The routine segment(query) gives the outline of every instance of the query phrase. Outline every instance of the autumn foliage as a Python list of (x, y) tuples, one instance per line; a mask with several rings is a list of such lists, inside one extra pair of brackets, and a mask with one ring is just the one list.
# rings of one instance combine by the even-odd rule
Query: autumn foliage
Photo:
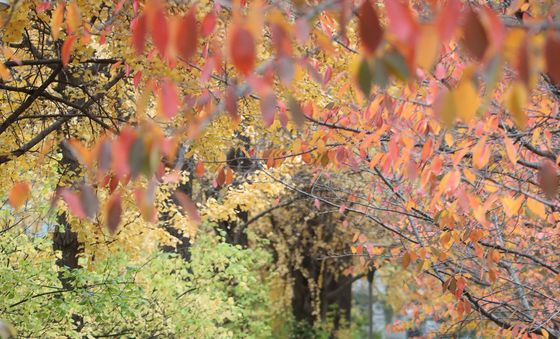
[[(245, 212), (244, 226), (294, 199), (308, 201), (315, 211), (336, 214), (339, 230), (355, 234), (343, 253), (329, 253), (356, 257), (345, 275), (357, 275), (372, 266), (397, 268), (409, 278), (401, 284), (409, 300), (402, 304), (421, 320), (430, 314), (442, 322), (441, 333), (466, 325), (485, 337), (560, 337), (560, 214), (559, 185), (560, 146), (560, 6), (553, 1), (510, 1), (334, 0), (285, 2), (241, 1), (168, 2), (156, 0), (93, 1), (36, 1), (14, 5), (4, 19), (0, 89), (4, 100), (0, 129), (0, 161), (6, 200), (13, 210), (25, 214), (25, 206), (48, 205), (49, 213), (64, 212), (87, 253), (98, 253), (100, 241), (122, 246), (133, 240), (158, 245), (171, 237), (160, 224), (171, 208), (181, 212), (172, 218), (193, 240), (200, 224), (237, 220)], [(34, 18), (44, 31), (26, 34), (26, 19)], [(44, 52), (32, 47), (44, 38), (52, 43)], [(189, 191), (170, 190), (188, 182)], [(40, 68), (40, 78), (27, 76)]]

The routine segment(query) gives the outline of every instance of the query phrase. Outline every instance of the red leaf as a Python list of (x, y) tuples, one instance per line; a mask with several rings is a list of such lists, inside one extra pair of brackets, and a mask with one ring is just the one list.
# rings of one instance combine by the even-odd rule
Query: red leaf
[(465, 23), (463, 27), (463, 43), (468, 53), (469, 53), (475, 58), (479, 61), (484, 58), (489, 42), (487, 34), (485, 29), (477, 13), (470, 9), (469, 9)]
[(173, 118), (176, 115), (179, 103), (179, 97), (178, 99), (177, 89), (175, 85), (172, 81), (166, 80), (161, 86), (160, 92), (160, 96), (162, 112), (165, 117), (169, 119)]
[(211, 10), (204, 18), (202, 22), (201, 29), (201, 33), (203, 37), (207, 37), (209, 35), (214, 31), (216, 23), (217, 18), (215, 12)]
[(146, 19), (145, 15), (141, 15), (135, 19), (134, 23), (132, 26), (132, 31), (133, 45), (135, 49), (137, 54), (140, 55), (144, 53), (145, 45), (145, 39), (147, 26)]
[(279, 24), (274, 23), (270, 25), (272, 37), (272, 44), (278, 56), (290, 56), (292, 53), (292, 47), (290, 39), (285, 29)]
[(241, 27), (234, 27), (230, 35), (229, 42), (229, 51), (232, 62), (241, 74), (246, 76), (250, 74), (254, 67), (256, 59), (256, 53), (255, 40), (251, 32), (245, 28)]
[(73, 45), (76, 39), (76, 35), (71, 35), (67, 37), (67, 38), (64, 42), (61, 49), (61, 60), (63, 64), (63, 65), (66, 69), (68, 63), (70, 59), (70, 55), (72, 50)]
[(151, 26), (152, 39), (161, 56), (165, 56), (168, 43), (169, 35), (168, 24), (163, 9), (157, 9), (153, 15), (152, 19)]
[(239, 119), (237, 103), (237, 99), (238, 99), (236, 94), (235, 87), (233, 86), (228, 86), (228, 87), (225, 94), (224, 101), (225, 109), (228, 114), (233, 121), (238, 121)]
[(215, 180), (218, 187), (223, 185), (225, 181), (225, 173), (223, 167), (218, 173), (216, 178)]
[(180, 191), (176, 191), (174, 194), (178, 202), (183, 209), (188, 215), (190, 219), (194, 222), (198, 224), (201, 222), (201, 218), (198, 212), (198, 210), (196, 206), (186, 194)]
[(273, 123), (275, 118), (276, 104), (277, 103), (276, 98), (273, 93), (269, 93), (262, 98), (260, 102), (261, 113), (264, 123), (265, 127), (270, 127)]
[(177, 34), (176, 45), (177, 50), (179, 54), (184, 60), (185, 62), (189, 60), (195, 53), (197, 48), (198, 36), (198, 31), (195, 14), (195, 10), (191, 9), (181, 20), (179, 31), (179, 34)]
[(58, 191), (60, 195), (66, 203), (71, 213), (75, 216), (79, 218), (85, 218), (86, 214), (82, 206), (80, 197), (77, 193), (72, 191), (67, 188), (63, 188)]
[(108, 229), (111, 234), (115, 233), (119, 225), (121, 219), (122, 213), (122, 199), (120, 193), (116, 192), (111, 195), (107, 203), (107, 215), (106, 224)]
[(15, 209), (20, 208), (25, 202), (28, 198), (30, 193), (30, 185), (26, 182), (17, 182), (11, 189), (8, 198), (8, 203)]
[(558, 61), (558, 57), (560, 54), (560, 40), (555, 32), (551, 31), (548, 35), (546, 42), (545, 52), (546, 60), (546, 69), (548, 75), (556, 85), (560, 85), (560, 64)]
[(366, 0), (360, 8), (359, 15), (359, 33), (362, 44), (365, 50), (366, 54), (373, 54), (376, 50), (382, 39), (383, 35), (383, 30), (381, 26), (376, 12), (370, 1), (371, 0)]
[(459, 0), (449, 0), (445, 5), (441, 11), (436, 21), (437, 30), (443, 44), (447, 43), (453, 36), (458, 26), (461, 9), (461, 4)]
[(129, 152), (133, 143), (136, 138), (136, 134), (131, 127), (127, 127), (122, 130), (117, 139), (113, 142), (112, 147), (112, 157), (113, 169), (117, 177), (121, 179), (129, 174), (130, 170), (128, 159), (129, 159)]
[(84, 184), (80, 190), (80, 200), (82, 208), (85, 214), (89, 218), (93, 218), (97, 213), (99, 206), (98, 200), (96, 195), (91, 186)]
[(549, 199), (553, 199), (556, 195), (558, 190), (559, 183), (559, 179), (557, 173), (557, 167), (552, 160), (546, 159), (541, 162), (540, 167), (538, 174), (538, 181), (541, 188), (546, 195)]
[(413, 44), (418, 30), (417, 24), (408, 6), (403, 4), (400, 0), (386, 0), (384, 1), (389, 21), (389, 27), (392, 33), (401, 41)]

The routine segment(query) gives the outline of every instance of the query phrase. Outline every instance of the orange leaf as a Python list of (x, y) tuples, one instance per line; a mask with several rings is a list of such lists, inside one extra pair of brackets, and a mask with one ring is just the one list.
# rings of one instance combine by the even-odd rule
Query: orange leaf
[(196, 206), (186, 194), (182, 192), (178, 191), (177, 190), (174, 194), (177, 200), (183, 209), (188, 215), (190, 219), (194, 222), (198, 224), (201, 222), (201, 218), (199, 214)]
[(202, 177), (204, 174), (205, 169), (204, 162), (202, 161), (198, 161), (195, 168), (195, 175), (198, 177)]
[(402, 258), (401, 264), (404, 269), (406, 269), (409, 265), (411, 261), (411, 257), (409, 253), (410, 252), (405, 252)]
[(11, 74), (7, 67), (2, 63), (0, 61), (0, 78), (5, 81), (9, 81), (11, 78)]
[(359, 13), (359, 33), (363, 48), (367, 54), (373, 54), (376, 50), (382, 39), (383, 35), (383, 30), (381, 26), (376, 12), (370, 1), (371, 0), (366, 0), (360, 8)]
[(25, 202), (28, 198), (30, 193), (30, 185), (26, 182), (18, 182), (11, 188), (8, 199), (8, 203), (15, 209), (19, 209)]
[(79, 8), (76, 2), (74, 1), (72, 2), (71, 2), (67, 8), (67, 30), (69, 35), (77, 33), (82, 22), (82, 20)]
[(472, 160), (473, 160), (473, 164), (476, 169), (480, 169), (484, 167), (488, 163), (490, 156), (491, 153), (488, 146), (486, 142), (486, 137), (482, 137), (480, 140), (473, 149), (472, 151), (473, 155)]
[(256, 53), (255, 40), (251, 32), (245, 28), (237, 26), (232, 29), (229, 39), (229, 52), (232, 62), (241, 74), (248, 76), (253, 69), (256, 61)]
[(226, 169), (225, 184), (230, 185), (233, 181), (233, 170), (231, 168), (228, 168)]
[(50, 25), (51, 27), (51, 33), (54, 40), (58, 38), (61, 25), (62, 25), (64, 14), (64, 4), (63, 2), (59, 2), (53, 12)]
[(73, 45), (76, 39), (76, 35), (71, 35), (67, 37), (67, 38), (64, 42), (61, 49), (61, 60), (62, 62), (64, 67), (66, 68), (70, 59), (70, 57), (72, 50)]

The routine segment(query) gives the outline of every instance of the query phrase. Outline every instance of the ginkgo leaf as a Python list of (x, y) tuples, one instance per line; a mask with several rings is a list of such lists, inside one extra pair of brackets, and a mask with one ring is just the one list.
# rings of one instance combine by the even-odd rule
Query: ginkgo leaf
[(9, 193), (8, 199), (8, 203), (15, 209), (19, 209), (27, 200), (30, 194), (30, 185), (26, 182), (18, 182), (13, 185)]
[(51, 29), (51, 34), (54, 40), (58, 38), (63, 21), (64, 15), (64, 9), (65, 7), (63, 2), (59, 2), (53, 12), (50, 25)]
[(248, 76), (253, 69), (256, 61), (256, 51), (255, 40), (251, 32), (247, 29), (241, 26), (236, 26), (231, 29), (229, 40), (229, 54), (233, 64), (241, 74)]
[(198, 224), (201, 222), (201, 218), (199, 214), (198, 210), (196, 206), (186, 194), (180, 191), (175, 191), (174, 195), (180, 205), (183, 209), (188, 215), (191, 221), (192, 221)]
[(380, 24), (377, 13), (369, 0), (363, 2), (360, 8), (358, 17), (359, 21), (359, 33), (362, 45), (366, 53), (371, 55), (375, 52), (381, 41), (383, 36), (383, 30)]
[(63, 44), (61, 50), (61, 60), (64, 67), (66, 68), (69, 62), (73, 46), (76, 39), (76, 35), (71, 35), (66, 38), (66, 39)]
[(106, 205), (106, 224), (107, 228), (111, 234), (116, 233), (121, 220), (123, 210), (122, 207), (122, 198), (119, 192), (114, 192), (109, 198)]
[(549, 159), (544, 159), (539, 166), (538, 179), (539, 185), (542, 190), (549, 199), (553, 199), (556, 195), (558, 191), (559, 181), (557, 171), (557, 167), (555, 163)]

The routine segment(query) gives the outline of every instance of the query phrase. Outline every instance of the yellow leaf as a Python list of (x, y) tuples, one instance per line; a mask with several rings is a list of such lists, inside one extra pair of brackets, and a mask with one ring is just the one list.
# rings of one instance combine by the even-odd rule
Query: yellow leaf
[(508, 196), (502, 198), (502, 202), (505, 214), (509, 217), (511, 217), (517, 215), (523, 201), (523, 197), (519, 197), (516, 199), (512, 197)]
[(476, 88), (470, 79), (465, 81), (462, 81), (454, 91), (455, 104), (457, 111), (457, 115), (467, 123), (471, 121), (475, 116), (478, 109), (480, 105), (480, 99)]
[(415, 57), (417, 65), (425, 70), (430, 70), (439, 52), (440, 48), (440, 44), (437, 33), (433, 25), (425, 25), (421, 27), (420, 38), (417, 45), (423, 47), (416, 49), (416, 53)]
[(470, 170), (465, 168), (464, 170), (463, 168), (463, 173), (466, 178), (470, 183), (474, 183), (476, 179), (476, 175), (471, 171)]
[(512, 141), (506, 135), (504, 138), (504, 143), (506, 151), (507, 156), (511, 163), (515, 165), (517, 162), (517, 156), (515, 148)]
[(507, 108), (516, 124), (519, 128), (524, 129), (527, 122), (527, 118), (525, 114), (524, 110), (527, 104), (528, 98), (527, 90), (522, 82), (516, 81), (510, 88), (506, 94), (505, 101), (506, 108)]
[(538, 201), (531, 198), (528, 198), (527, 203), (529, 210), (538, 216), (543, 219), (546, 219), (546, 214), (545, 205)]
[(404, 253), (404, 254), (402, 258), (401, 264), (404, 269), (405, 269), (409, 266), (411, 259), (409, 252)]
[(455, 99), (453, 92), (448, 92), (442, 95), (444, 96), (437, 103), (437, 109), (439, 117), (443, 126), (450, 127), (454, 123), (456, 116), (457, 109)]

